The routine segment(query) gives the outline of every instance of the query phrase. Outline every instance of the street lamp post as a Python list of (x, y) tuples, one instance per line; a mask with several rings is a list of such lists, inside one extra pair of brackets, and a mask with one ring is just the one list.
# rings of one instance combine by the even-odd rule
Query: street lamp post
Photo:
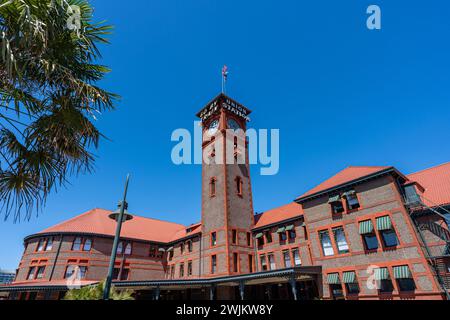
[(115, 263), (118, 244), (119, 242), (122, 223), (133, 218), (132, 215), (128, 214), (127, 209), (128, 205), (126, 201), (127, 192), (129, 180), (129, 175), (127, 175), (124, 192), (123, 199), (120, 203), (119, 201), (118, 209), (109, 215), (109, 219), (110, 218), (117, 221), (117, 225), (110, 260), (107, 278), (106, 278), (104, 290), (103, 295), (103, 300), (109, 300), (110, 288), (111, 288), (112, 276)]

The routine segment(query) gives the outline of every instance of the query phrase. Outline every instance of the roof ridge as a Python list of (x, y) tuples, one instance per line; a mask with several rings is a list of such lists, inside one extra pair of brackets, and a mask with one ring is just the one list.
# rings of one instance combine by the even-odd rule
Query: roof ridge
[(433, 169), (446, 165), (450, 164), (450, 161), (443, 163), (433, 166), (420, 170), (419, 171), (407, 174), (408, 177), (412, 175), (413, 175), (427, 171)]
[(99, 209), (103, 210), (105, 209), (98, 208), (94, 208), (87, 211), (77, 215), (73, 217), (66, 220), (60, 222), (56, 224), (46, 228), (41, 231), (41, 232), (47, 230), (47, 229), (56, 227), (61, 225), (75, 220), (81, 217), (89, 214), (95, 212), (95, 210)]

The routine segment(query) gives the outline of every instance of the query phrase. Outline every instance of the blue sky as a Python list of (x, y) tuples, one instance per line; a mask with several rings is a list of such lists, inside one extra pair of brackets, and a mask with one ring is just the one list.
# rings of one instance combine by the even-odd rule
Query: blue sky
[[(220, 91), (220, 70), (223, 64), (229, 65), (228, 94), (253, 110), (251, 126), (255, 128), (280, 128), (280, 172), (274, 176), (260, 176), (258, 167), (252, 168), (254, 206), (257, 213), (284, 204), (349, 165), (393, 165), (406, 174), (449, 161), (450, 79), (449, 3), (443, 0), (431, 5), (423, 1), (363, 1), (295, 1), (136, 0), (128, 3), (100, 0), (94, 0), (97, 20), (106, 19), (116, 27), (110, 45), (102, 48), (104, 63), (114, 70), (101, 85), (122, 96), (116, 111), (103, 115), (96, 125), (112, 140), (103, 142), (97, 152), (96, 173), (71, 179), (71, 185), (50, 196), (44, 212), (30, 221), (15, 224), (10, 220), (0, 223), (0, 268), (15, 269), (22, 253), (22, 241), (25, 236), (95, 207), (113, 209), (121, 196), (126, 172), (133, 174), (129, 189), (130, 211), (136, 214), (188, 224), (200, 221), (200, 166), (176, 166), (171, 162), (170, 153), (174, 143), (170, 141), (172, 130), (179, 128), (192, 129), (195, 113)], [(377, 3), (382, 9), (382, 30), (370, 32), (366, 27), (366, 7)]]

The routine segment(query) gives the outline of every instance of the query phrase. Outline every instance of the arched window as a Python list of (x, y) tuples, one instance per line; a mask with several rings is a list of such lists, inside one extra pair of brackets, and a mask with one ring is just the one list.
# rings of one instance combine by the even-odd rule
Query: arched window
[(214, 177), (210, 179), (210, 197), (214, 197), (216, 194), (216, 178)]
[(238, 178), (237, 176), (235, 180), (236, 182), (236, 189), (237, 195), (242, 196), (243, 187), (243, 183), (242, 178), (238, 176)]

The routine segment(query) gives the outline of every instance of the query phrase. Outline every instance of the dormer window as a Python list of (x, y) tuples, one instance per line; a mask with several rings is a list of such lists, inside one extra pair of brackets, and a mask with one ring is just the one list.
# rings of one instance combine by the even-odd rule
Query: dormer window
[(359, 208), (360, 206), (358, 198), (355, 191), (353, 190), (349, 191), (348, 191), (343, 194), (343, 199), (345, 196), (345, 198), (347, 202), (347, 206), (348, 210), (354, 210)]
[(328, 203), (331, 205), (332, 213), (334, 214), (338, 214), (344, 212), (344, 208), (342, 202), (342, 201), (339, 195), (332, 195), (334, 196), (330, 196)]

